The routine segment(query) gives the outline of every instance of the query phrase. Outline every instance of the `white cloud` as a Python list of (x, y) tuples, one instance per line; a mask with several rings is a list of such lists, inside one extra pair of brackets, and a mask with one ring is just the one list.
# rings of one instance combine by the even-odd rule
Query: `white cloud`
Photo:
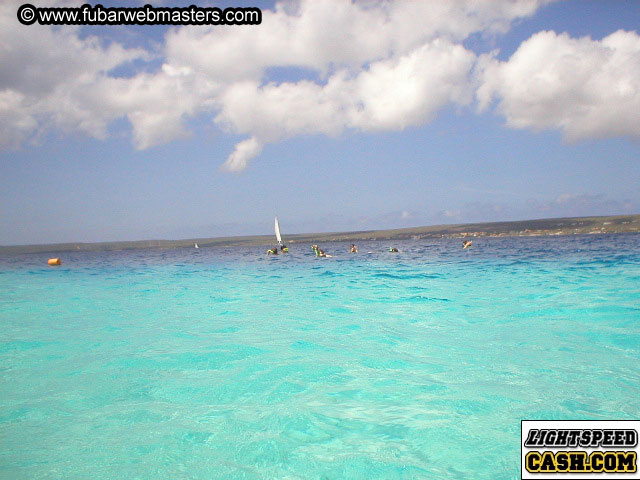
[[(513, 20), (533, 14), (544, 1), (528, 0), (497, 2), (492, 0), (447, 2), (374, 2), (368, 3), (304, 0), (298, 3), (279, 3), (274, 11), (264, 10), (261, 27), (185, 28), (173, 30), (166, 38), (166, 62), (176, 68), (184, 68), (220, 82), (222, 93), (214, 100), (219, 110), (215, 122), (227, 131), (248, 136), (251, 142), (239, 145), (224, 165), (229, 169), (238, 170), (245, 167), (253, 151), (256, 156), (264, 144), (300, 135), (319, 134), (335, 136), (351, 129), (370, 132), (401, 129), (426, 123), (434, 117), (438, 109), (451, 102), (465, 106), (473, 99), (470, 75), (476, 56), (458, 43), (474, 32), (505, 32)], [(298, 67), (318, 74), (322, 81), (301, 80), (297, 82), (263, 83), (268, 70), (274, 67)]]
[[(277, 4), (275, 10), (263, 10), (262, 26), (188, 27), (171, 29), (164, 39), (163, 67), (155, 72), (136, 72), (126, 77), (116, 76), (113, 70), (152, 58), (150, 52), (83, 36), (77, 27), (22, 26), (14, 16), (20, 0), (13, 0), (0, 5), (0, 130), (0, 146), (16, 146), (44, 131), (54, 129), (106, 138), (109, 124), (120, 117), (132, 122), (134, 146), (143, 149), (189, 135), (185, 121), (203, 113), (224, 130), (244, 137), (224, 163), (224, 169), (240, 172), (268, 144), (301, 135), (340, 135), (353, 131), (371, 132), (395, 130), (427, 124), (444, 105), (470, 105), (475, 95), (482, 109), (497, 99), (497, 110), (506, 117), (507, 125), (514, 128), (561, 129), (570, 140), (617, 135), (640, 136), (637, 114), (640, 109), (640, 37), (634, 32), (617, 32), (601, 40), (571, 38), (566, 34), (539, 32), (523, 43), (507, 62), (498, 61), (494, 55), (478, 57), (461, 43), (472, 34), (494, 34), (507, 31), (514, 20), (534, 14), (544, 0), (486, 0), (410, 2), (303, 1)], [(294, 67), (308, 76), (301, 81), (284, 81), (274, 69)]]
[(123, 113), (115, 111), (98, 95), (104, 81), (110, 80), (109, 74), (116, 67), (149, 56), (143, 49), (127, 49), (116, 43), (105, 46), (95, 37), (79, 38), (77, 27), (64, 27), (54, 28), (36, 25), (26, 26), (17, 22), (16, 11), (21, 2), (4, 2), (0, 8), (0, 63), (3, 67), (0, 72), (0, 146), (16, 146), (51, 125), (66, 132), (79, 131), (97, 138), (106, 137), (108, 124)]
[(396, 130), (425, 123), (430, 120), (438, 109), (450, 102), (465, 104), (471, 102), (472, 94), (469, 81), (469, 74), (473, 66), (475, 55), (461, 46), (437, 39), (397, 59), (386, 60), (375, 63), (357, 77), (351, 99), (359, 108), (351, 112), (352, 124), (365, 130)]
[[(367, 131), (399, 130), (428, 122), (442, 106), (448, 103), (467, 104), (473, 99), (469, 76), (476, 55), (460, 46), (437, 38), (402, 57), (376, 62), (353, 77), (346, 69), (335, 72), (323, 86), (310, 81), (261, 85), (255, 81), (238, 82), (228, 87), (220, 97), (220, 112), (216, 119), (219, 125), (237, 134), (249, 135), (261, 144), (277, 141), (299, 135), (312, 134), (338, 135), (348, 129)], [(249, 152), (243, 149), (242, 162), (232, 162), (233, 165), (246, 165)], [(260, 149), (251, 149), (256, 155)]]
[(414, 2), (349, 2), (341, 0), (302, 0), (298, 2), (282, 2), (277, 4), (275, 10), (264, 10), (261, 27), (245, 26), (186, 28), (175, 29), (167, 35), (166, 48), (167, 63), (187, 67), (221, 81), (260, 80), (267, 68), (296, 66), (324, 72), (345, 67), (360, 69), (363, 65), (387, 58), (401, 56), (438, 37), (458, 43), (474, 32), (505, 32), (513, 20), (533, 14), (547, 0), (470, 0)]
[(521, 129), (559, 129), (572, 141), (589, 138), (598, 138), (623, 135), (640, 137), (640, 125), (638, 114), (640, 110), (640, 36), (634, 32), (618, 31), (598, 41), (586, 37), (573, 39), (569, 35), (548, 31), (535, 34), (521, 45), (507, 62), (485, 57), (479, 63), (482, 79), (478, 92), (479, 107), (485, 108), (494, 98), (498, 98), (498, 109), (506, 118), (508, 126)]
[(248, 161), (253, 158), (261, 152), (263, 145), (258, 140), (252, 137), (237, 144), (234, 151), (223, 165), (223, 168), (229, 171), (238, 172), (245, 169)]
[(33, 114), (25, 103), (25, 96), (17, 91), (9, 89), (0, 90), (0, 146), (18, 147), (37, 127), (37, 122)]
[(162, 71), (155, 74), (140, 74), (130, 79), (116, 79), (105, 87), (104, 98), (109, 98), (108, 103), (124, 116), (126, 114), (133, 127), (133, 139), (137, 149), (144, 149), (189, 135), (184, 125), (184, 119), (213, 108), (212, 98), (217, 90), (217, 86), (203, 77), (199, 77), (184, 69), (180, 70), (164, 65)]

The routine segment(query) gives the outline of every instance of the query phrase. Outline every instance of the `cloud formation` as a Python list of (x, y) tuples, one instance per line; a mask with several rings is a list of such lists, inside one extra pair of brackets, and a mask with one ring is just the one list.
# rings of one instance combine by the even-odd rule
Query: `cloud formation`
[[(239, 27), (208, 29), (176, 29), (166, 37), (166, 62), (174, 67), (216, 80), (219, 89), (214, 100), (217, 110), (214, 122), (223, 130), (249, 138), (238, 144), (223, 166), (229, 171), (240, 171), (268, 144), (296, 136), (317, 134), (336, 136), (351, 130), (369, 132), (398, 130), (427, 123), (446, 104), (468, 105), (473, 99), (472, 74), (476, 55), (460, 43), (474, 32), (504, 33), (515, 19), (534, 14), (542, 0), (433, 2), (382, 2), (362, 3), (338, 1), (317, 2), (305, 0), (298, 3), (278, 3), (274, 11), (264, 11), (261, 28)], [(307, 72), (310, 78), (294, 82), (265, 81), (273, 68), (295, 68)]]
[(545, 30), (534, 35), (523, 43), (507, 62), (501, 62), (492, 57), (480, 59), (482, 83), (477, 92), (480, 108), (486, 108), (495, 97), (498, 101), (498, 110), (505, 116), (508, 126), (520, 129), (560, 129), (569, 141), (625, 135), (640, 137), (640, 123), (637, 116), (640, 111), (640, 36), (634, 32), (618, 31), (598, 41), (587, 37), (577, 38)]
[(123, 113), (115, 112), (107, 97), (100, 95), (106, 83), (111, 81), (110, 72), (117, 67), (149, 56), (143, 49), (127, 49), (116, 43), (104, 46), (96, 37), (81, 38), (77, 27), (56, 28), (33, 26), (24, 26), (17, 21), (16, 12), (19, 2), (5, 2), (0, 8), (0, 63), (3, 67), (0, 71), (0, 146), (17, 146), (48, 128), (54, 127), (66, 132), (80, 132), (98, 138), (106, 137), (108, 124)]
[(472, 100), (469, 78), (475, 56), (460, 45), (437, 39), (399, 58), (379, 61), (353, 76), (347, 69), (341, 69), (329, 77), (324, 85), (304, 80), (299, 82), (261, 85), (256, 81), (237, 82), (225, 89), (219, 98), (221, 109), (215, 120), (221, 127), (237, 134), (249, 135), (250, 139), (240, 144), (225, 165), (231, 170), (241, 170), (253, 155), (259, 153), (263, 145), (300, 135), (319, 134), (334, 136), (351, 129), (369, 132), (397, 130), (426, 123), (447, 103), (467, 104)]
[[(0, 72), (0, 147), (15, 147), (51, 128), (67, 133), (79, 132), (101, 140), (107, 137), (109, 124), (120, 118), (128, 118), (133, 128), (133, 140), (136, 147), (142, 149), (187, 135), (183, 122), (185, 118), (206, 110), (211, 105), (207, 100), (213, 88), (206, 78), (194, 76), (165, 63), (157, 73), (140, 73), (127, 77), (116, 74), (117, 69), (132, 68), (135, 61), (146, 62), (154, 57), (151, 53), (141, 48), (127, 48), (116, 42), (107, 43), (94, 36), (84, 36), (78, 27), (51, 27), (36, 25), (26, 26), (18, 23), (15, 13), (20, 1), (11, 1), (0, 5), (0, 64), (4, 65)], [(64, 2), (51, 2), (50, 6), (69, 6)]]
[[(131, 123), (135, 148), (144, 149), (188, 135), (186, 120), (205, 114), (223, 131), (243, 137), (223, 165), (226, 170), (240, 172), (267, 144), (302, 135), (342, 135), (351, 131), (371, 132), (399, 130), (428, 123), (445, 105), (469, 106), (476, 99), (482, 109), (495, 102), (510, 128), (560, 129), (571, 139), (624, 135), (640, 136), (639, 123), (629, 120), (640, 111), (640, 39), (635, 32), (617, 32), (600, 41), (543, 31), (526, 40), (509, 60), (501, 63), (493, 54), (479, 57), (461, 43), (474, 33), (493, 35), (506, 32), (514, 21), (534, 14), (546, 0), (471, 0), (451, 2), (357, 2), (304, 0), (277, 4), (274, 10), (264, 10), (262, 26), (198, 27), (171, 28), (165, 36), (160, 59), (162, 67), (154, 71), (139, 71), (138, 66), (154, 58), (154, 53), (85, 35), (78, 27), (23, 26), (16, 21), (15, 12), (21, 2), (13, 0), (0, 6), (0, 64), (0, 146), (14, 147), (49, 129), (86, 134), (96, 138), (107, 138), (110, 123), (124, 117)], [(289, 68), (303, 76), (299, 81), (286, 81)]]

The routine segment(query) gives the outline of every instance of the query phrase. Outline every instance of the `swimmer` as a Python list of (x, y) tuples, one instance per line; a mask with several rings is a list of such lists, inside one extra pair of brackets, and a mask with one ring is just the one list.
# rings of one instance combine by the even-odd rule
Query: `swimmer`
[(313, 244), (312, 249), (317, 257), (331, 257), (331, 255), (327, 255), (323, 250), (318, 247), (318, 245), (314, 245)]
[(351, 244), (350, 251), (350, 253), (357, 253), (358, 251), (357, 246), (356, 248), (355, 244)]
[(278, 255), (278, 248), (277, 246), (271, 249), (267, 250), (267, 255)]
[(472, 242), (471, 240), (466, 240), (462, 242), (463, 244), (463, 249), (465, 249), (471, 246)]
[(399, 251), (397, 248), (393, 247), (392, 246), (389, 250), (389, 252), (396, 253), (400, 252)]
[(285, 245), (281, 245), (281, 253), (288, 253), (288, 247)]

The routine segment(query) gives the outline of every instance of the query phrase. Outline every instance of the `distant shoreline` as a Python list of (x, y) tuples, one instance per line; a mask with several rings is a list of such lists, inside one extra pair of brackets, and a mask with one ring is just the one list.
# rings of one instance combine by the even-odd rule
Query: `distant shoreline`
[[(287, 243), (348, 241), (393, 240), (415, 239), (524, 236), (635, 233), (640, 232), (640, 214), (629, 215), (577, 217), (512, 221), (426, 226), (397, 229), (343, 232), (296, 234), (284, 235)], [(100, 251), (153, 248), (170, 248), (193, 247), (196, 242), (201, 247), (250, 246), (273, 245), (274, 235), (255, 235), (249, 236), (199, 238), (176, 240), (151, 240), (87, 243), (66, 243), (34, 245), (0, 246), (0, 254), (83, 251)]]

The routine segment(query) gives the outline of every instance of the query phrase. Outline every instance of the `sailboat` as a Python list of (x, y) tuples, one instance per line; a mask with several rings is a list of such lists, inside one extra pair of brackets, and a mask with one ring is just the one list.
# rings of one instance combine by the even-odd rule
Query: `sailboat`
[(278, 243), (279, 246), (282, 246), (283, 244), (280, 232), (279, 224), (277, 216), (275, 218), (275, 231), (276, 239)]
[(198, 244), (196, 242), (194, 247), (197, 249), (199, 248)]

